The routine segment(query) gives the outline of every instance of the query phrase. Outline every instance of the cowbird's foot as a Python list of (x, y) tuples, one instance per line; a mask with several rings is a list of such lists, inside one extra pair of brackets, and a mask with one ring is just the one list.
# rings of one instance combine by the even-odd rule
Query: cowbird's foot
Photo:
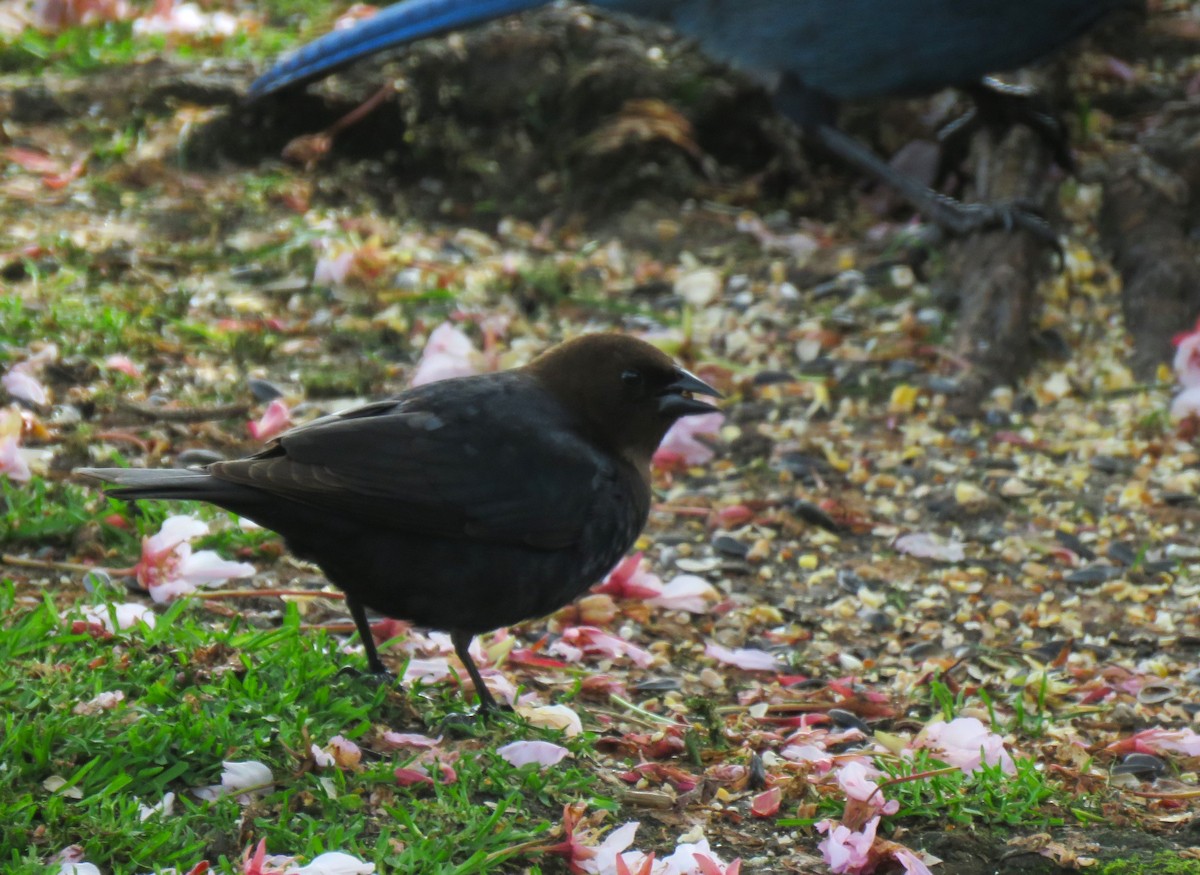
[(456, 654), (462, 662), (472, 681), (479, 701), (478, 716), (485, 717), (492, 717), (499, 716), (506, 711), (511, 713), (512, 708), (506, 705), (502, 706), (498, 704), (485, 684), (469, 652), (472, 634), (463, 630), (452, 630), (450, 634)]
[(336, 677), (348, 677), (362, 680), (376, 687), (395, 684), (399, 690), (396, 675), (385, 668), (363, 670), (352, 666), (344, 666), (337, 672)]
[(514, 713), (513, 708), (506, 704), (490, 707), (485, 707), (481, 705), (473, 711), (450, 714), (439, 723), (439, 731), (451, 735), (462, 737), (474, 737), (486, 731), (487, 724), (497, 720), (509, 720)]

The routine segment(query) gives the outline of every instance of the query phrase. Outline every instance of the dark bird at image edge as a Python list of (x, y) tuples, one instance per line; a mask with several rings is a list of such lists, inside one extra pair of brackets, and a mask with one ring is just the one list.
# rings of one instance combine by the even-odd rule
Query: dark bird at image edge
[(722, 396), (646, 342), (614, 333), (584, 335), (554, 347), (522, 368), (426, 384), (390, 398), (319, 419), (286, 432), (257, 454), (196, 469), (81, 468), (75, 472), (115, 485), (106, 494), (123, 499), (184, 499), (211, 502), (281, 534), (293, 553), (318, 565), (344, 595), (374, 673), (386, 672), (373, 641), (365, 610), (448, 632), (486, 711), (497, 708), (468, 651), (473, 635), (547, 614), (572, 601), (600, 579), (632, 546), (648, 518), (651, 499), (650, 460), (669, 427), (679, 418), (716, 409), (693, 395)]
[[(1085, 32), (1116, 8), (1144, 10), (1144, 0), (596, 0), (595, 7), (668, 25), (697, 42), (708, 55), (746, 71), (766, 84), (779, 110), (832, 153), (897, 190), (925, 217), (952, 233), (966, 233), (983, 228), (1022, 226), (1053, 243), (1053, 233), (1039, 217), (1003, 204), (961, 204), (897, 170), (837, 127), (837, 108), (841, 101), (878, 97), (919, 95), (950, 87), (965, 88), (976, 101), (978, 119), (998, 123), (1017, 118), (1030, 124), (1053, 150), (1058, 162), (1070, 164), (1070, 153), (1060, 124), (1021, 94), (993, 82), (989, 76), (1038, 62)], [(420, 39), (550, 4), (550, 0), (401, 0), (369, 18), (326, 35), (285, 56), (251, 85), (247, 96), (253, 100), (318, 79), (367, 56)], [(959, 139), (975, 126), (956, 124)]]

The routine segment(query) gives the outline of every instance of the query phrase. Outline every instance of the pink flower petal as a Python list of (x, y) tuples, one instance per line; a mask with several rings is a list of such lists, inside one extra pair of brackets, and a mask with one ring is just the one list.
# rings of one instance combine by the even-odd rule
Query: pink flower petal
[(256, 422), (249, 423), (247, 427), (250, 434), (254, 439), (266, 442), (290, 428), (292, 424), (289, 407), (282, 399), (275, 398), (268, 406), (261, 418)]
[(411, 380), (411, 385), (418, 386), (454, 377), (473, 375), (480, 372), (474, 363), (474, 358), (477, 354), (473, 344), (468, 336), (449, 322), (441, 324), (430, 334), (420, 360)]
[(190, 594), (195, 591), (197, 587), (188, 581), (180, 578), (150, 585), (149, 594), (154, 601), (159, 604), (167, 604), (177, 599)]
[(719, 860), (709, 855), (697, 853), (693, 855), (695, 862), (699, 869), (700, 875), (740, 875), (740, 858), (736, 859), (726, 867), (722, 866)]
[(395, 747), (411, 747), (431, 749), (437, 747), (442, 739), (434, 739), (428, 736), (414, 733), (400, 733), (392, 731), (386, 731), (383, 737), (384, 742)]
[(782, 789), (778, 787), (773, 787), (756, 795), (751, 802), (751, 813), (758, 817), (772, 817), (779, 811), (782, 799)]
[(706, 655), (719, 661), (747, 671), (779, 671), (782, 667), (773, 655), (760, 649), (743, 648), (733, 649), (726, 648), (716, 643), (709, 643), (704, 650)]
[(253, 565), (223, 560), (214, 551), (203, 551), (193, 554), (188, 540), (208, 532), (207, 525), (191, 516), (172, 516), (165, 521), (158, 533), (143, 540), (142, 558), (134, 568), (137, 581), (149, 591), (155, 602), (164, 603), (191, 592), (198, 586), (219, 583), (229, 579), (254, 575), (256, 570)]
[(409, 684), (419, 680), (423, 683), (432, 683), (452, 677), (448, 660), (444, 658), (435, 658), (429, 659), (411, 658), (406, 667), (402, 679), (402, 683)]
[(191, 516), (185, 515), (173, 515), (164, 520), (159, 532), (143, 541), (143, 556), (150, 554), (156, 555), (169, 550), (180, 544), (201, 536), (207, 534), (208, 526), (203, 522)]
[(248, 563), (225, 560), (213, 551), (205, 550), (185, 556), (179, 567), (179, 575), (193, 585), (209, 585), (234, 579), (253, 576), (256, 572), (255, 566)]
[(355, 254), (353, 250), (345, 250), (335, 253), (327, 253), (320, 256), (315, 265), (312, 283), (317, 286), (340, 286), (345, 284), (355, 263)]
[(837, 780), (843, 791), (849, 798), (862, 802), (877, 802), (883, 805), (883, 796), (878, 793), (879, 787), (871, 778), (879, 776), (880, 772), (857, 761), (850, 761), (837, 770)]
[(615, 598), (633, 598), (648, 599), (661, 595), (663, 588), (661, 580), (648, 569), (643, 560), (643, 553), (639, 551), (623, 559), (606, 577), (602, 583), (593, 588), (593, 592), (611, 595)]
[(678, 610), (693, 613), (706, 613), (712, 605), (720, 600), (720, 595), (714, 587), (701, 577), (690, 574), (683, 574), (674, 578), (663, 587), (660, 594), (646, 600), (647, 604), (670, 610)]
[(560, 639), (547, 648), (547, 653), (562, 656), (569, 661), (577, 661), (581, 655), (605, 658), (627, 657), (640, 667), (648, 667), (654, 663), (654, 656), (647, 651), (617, 636), (592, 626), (576, 626), (564, 630)]
[(42, 406), (48, 403), (49, 399), (47, 390), (36, 377), (25, 368), (25, 362), (12, 368), (0, 379), (0, 383), (12, 397), (36, 406)]
[(780, 751), (780, 756), (790, 761), (797, 762), (809, 762), (826, 767), (833, 764), (833, 755), (824, 748), (811, 744), (802, 744), (798, 745), (789, 745)]
[(993, 766), (999, 763), (1006, 774), (1012, 774), (1016, 772), (1015, 764), (1005, 748), (1002, 737), (989, 731), (976, 717), (955, 718), (951, 722), (937, 721), (927, 726), (913, 745), (919, 747), (927, 747), (935, 751), (935, 755), (950, 765), (958, 767), (966, 774), (971, 774), (979, 769), (982, 763)]
[(1200, 735), (1187, 728), (1173, 730), (1155, 727), (1137, 733), (1129, 738), (1109, 746), (1126, 748), (1145, 753), (1161, 753), (1166, 752), (1179, 753), (1189, 756), (1200, 756)]
[(72, 713), (79, 715), (95, 715), (107, 710), (113, 710), (125, 700), (125, 694), (121, 691), (106, 691), (99, 694), (86, 702), (81, 702), (74, 706)]
[[(629, 822), (609, 833), (600, 845), (592, 849), (594, 857), (576, 863), (583, 871), (595, 875), (614, 875), (617, 871), (617, 858), (622, 855), (632, 843), (639, 826), (639, 822)], [(625, 860), (625, 865), (629, 866), (631, 861)]]
[(361, 762), (362, 754), (361, 748), (353, 742), (339, 735), (331, 737), (326, 749), (333, 757), (337, 765), (343, 769), (356, 767)]
[(140, 368), (129, 358), (124, 355), (116, 354), (106, 358), (104, 364), (106, 368), (123, 373), (132, 378), (137, 379), (142, 376)]
[(698, 435), (716, 436), (724, 423), (725, 416), (718, 412), (680, 418), (669, 429), (654, 456), (654, 464), (668, 464), (680, 461), (687, 465), (697, 465), (705, 463), (713, 458), (714, 452), (708, 445), (698, 440)]
[(1169, 411), (1170, 418), (1174, 421), (1182, 420), (1192, 415), (1200, 416), (1200, 386), (1193, 385), (1186, 387), (1172, 399)]
[(20, 448), (18, 437), (8, 436), (0, 439), (0, 475), (4, 475), (14, 482), (28, 482), (32, 477), (32, 472)]
[(82, 607), (81, 612), (89, 624), (93, 624), (110, 632), (132, 628), (140, 623), (153, 627), (157, 619), (151, 608), (138, 603), (123, 603), (112, 607), (116, 618), (116, 626), (114, 627), (109, 605), (86, 605)]
[(1176, 378), (1181, 385), (1188, 388), (1200, 386), (1200, 329), (1185, 335), (1177, 341), (1177, 350), (1173, 362)]
[(569, 750), (564, 747), (544, 741), (515, 741), (500, 748), (496, 751), (502, 758), (515, 767), (519, 767), (533, 763), (544, 767), (554, 765), (570, 754)]
[(434, 781), (429, 775), (426, 768), (419, 765), (414, 767), (401, 767), (394, 770), (394, 775), (398, 784), (403, 787), (411, 786), (415, 784), (422, 784), (433, 785)]
[(876, 830), (880, 819), (878, 815), (867, 822), (862, 832), (856, 832), (835, 821), (826, 820), (816, 823), (818, 832), (827, 833), (827, 837), (818, 846), (822, 853), (826, 863), (835, 875), (858, 875), (863, 872), (870, 862), (870, 852), (874, 842)]
[(157, 10), (152, 14), (139, 17), (133, 23), (134, 34), (147, 35), (216, 36), (228, 37), (235, 35), (243, 25), (234, 15), (222, 10), (206, 12), (193, 2), (167, 4), (162, 10)]
[(892, 850), (892, 855), (903, 867), (906, 875), (934, 875), (929, 867), (911, 850), (904, 848), (901, 848)]

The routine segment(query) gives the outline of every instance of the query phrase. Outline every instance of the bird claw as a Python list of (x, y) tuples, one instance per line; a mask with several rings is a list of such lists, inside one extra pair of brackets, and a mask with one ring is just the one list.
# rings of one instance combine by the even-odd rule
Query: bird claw
[(336, 677), (347, 677), (362, 680), (375, 686), (389, 685), (395, 683), (397, 679), (395, 674), (385, 668), (369, 668), (365, 670), (350, 666), (344, 666), (336, 672)]
[(1019, 229), (1030, 233), (1036, 240), (1052, 249), (1061, 258), (1063, 253), (1058, 237), (1053, 228), (1037, 211), (1033, 205), (1023, 202), (965, 204), (949, 198), (943, 198), (936, 203), (931, 217), (933, 222), (949, 234), (962, 237), (989, 230), (1002, 230), (1010, 233)]
[(463, 712), (457, 712), (446, 716), (438, 725), (439, 732), (460, 737), (473, 737), (479, 734), (483, 729), (483, 725), (490, 721), (498, 719), (510, 719), (515, 712), (513, 708), (506, 704), (489, 707), (482, 704), (473, 711)]
[(976, 104), (962, 116), (943, 126), (937, 133), (942, 147), (942, 155), (935, 180), (941, 181), (947, 177), (951, 168), (961, 162), (969, 152), (971, 140), (978, 131), (985, 128), (1000, 132), (1019, 124), (1031, 130), (1051, 153), (1056, 164), (1068, 172), (1074, 172), (1076, 168), (1066, 128), (1041, 95), (1032, 89), (1007, 84), (988, 78), (966, 89)]

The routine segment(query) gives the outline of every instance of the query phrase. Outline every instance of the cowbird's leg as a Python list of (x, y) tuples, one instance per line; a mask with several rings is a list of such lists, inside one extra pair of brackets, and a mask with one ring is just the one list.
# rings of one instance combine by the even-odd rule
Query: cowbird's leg
[(830, 124), (819, 124), (811, 132), (820, 143), (842, 159), (893, 188), (923, 216), (947, 232), (961, 237), (981, 230), (1022, 228), (1057, 250), (1057, 237), (1049, 224), (1032, 210), (1019, 204), (966, 204), (929, 188), (918, 180), (898, 171), (881, 159), (859, 141)]
[(474, 635), (460, 630), (455, 630), (450, 633), (452, 642), (456, 653), (466, 668), (468, 673), (474, 684), (480, 704), (480, 712), (487, 714), (499, 713), (500, 709), (484, 682), (469, 652), (469, 647)]
[(951, 169), (961, 164), (969, 152), (972, 138), (982, 127), (1001, 133), (1016, 124), (1023, 124), (1034, 132), (1053, 155), (1055, 162), (1066, 171), (1073, 172), (1076, 166), (1070, 150), (1069, 139), (1064, 125), (1035, 90), (1002, 82), (990, 76), (977, 83), (964, 87), (964, 91), (971, 96), (975, 104), (974, 108), (942, 128), (938, 133), (942, 151), (936, 178), (939, 182), (947, 177)]
[(379, 656), (364, 608), (357, 600), (346, 594), (345, 602), (355, 623), (359, 635), (367, 656), (368, 671), (375, 675), (391, 675)]

